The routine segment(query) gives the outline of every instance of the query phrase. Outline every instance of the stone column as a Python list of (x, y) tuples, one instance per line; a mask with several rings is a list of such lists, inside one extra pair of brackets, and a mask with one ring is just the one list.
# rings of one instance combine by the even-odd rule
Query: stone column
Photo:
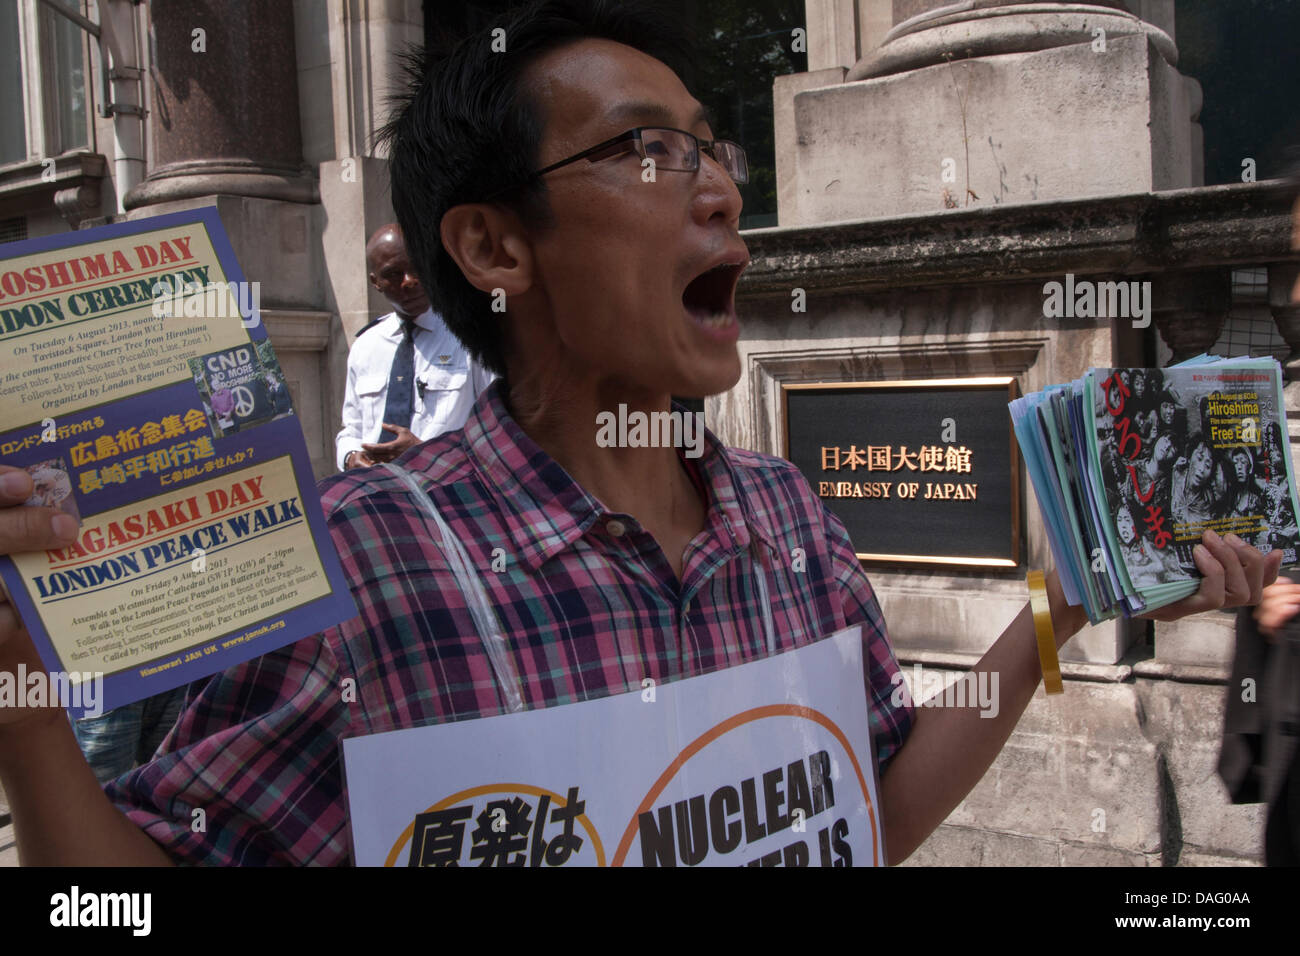
[(332, 159), (320, 165), (321, 200), (328, 212), (322, 236), (325, 257), (332, 279), (336, 307), (348, 343), (370, 319), (392, 309), (368, 284), (364, 249), (365, 238), (382, 225), (394, 220), (388, 179), (387, 158), (376, 151), (373, 132), (385, 119), (387, 103), (402, 81), (398, 56), (403, 50), (423, 43), (423, 22), (418, 5), (398, 0), (330, 0), (316, 8), (316, 14), (328, 17), (334, 147)]
[(152, 105), (149, 117), (150, 160), (148, 177), (123, 197), (127, 210), (173, 200), (220, 194), (309, 203), (319, 199), (314, 178), (303, 167), (294, 51), (293, 4), (234, 0), (216, 7), (201, 0), (153, 0), (151, 7), (151, 67)]
[(200, 206), (216, 208), (246, 280), (260, 284), (261, 310), (267, 333), (280, 359), (317, 476), (333, 471), (332, 439), (341, 400), (332, 389), (337, 376), (327, 372), (327, 349), (332, 321), (326, 272), (319, 241), (323, 216), (315, 174), (303, 163), (293, 3), (237, 0), (217, 5), (195, 0), (151, 0), (147, 177), (122, 197), (128, 218), (137, 219)]
[(1123, 0), (1095, 0), (1079, 4), (1064, 0), (970, 0), (961, 4), (945, 0), (894, 0), (895, 25), (878, 49), (868, 51), (848, 75), (849, 81), (887, 75), (947, 62), (948, 58), (971, 58), (1032, 51), (1093, 42), (1097, 30), (1104, 30), (1108, 38), (1132, 34), (1146, 34), (1170, 63), (1177, 62), (1177, 50), (1171, 37), (1162, 30), (1132, 14)]
[[(1201, 103), (1199, 84), (1177, 73), (1177, 49), (1170, 33), (1134, 12), (1148, 10), (1168, 24), (1165, 7), (1148, 0), (1099, 0), (1089, 3), (1013, 0), (973, 0), (946, 4), (938, 0), (893, 0), (894, 27), (840, 79), (829, 69), (805, 74), (806, 83), (782, 82), (776, 88), (779, 217), (783, 226), (944, 211), (956, 208), (1183, 188), (1200, 184), (1198, 116)], [(793, 121), (780, 122), (784, 97), (793, 101)], [(809, 16), (839, 8), (826, 2), (808, 5)], [(809, 38), (828, 32), (810, 21)], [(830, 67), (830, 51), (815, 62)]]

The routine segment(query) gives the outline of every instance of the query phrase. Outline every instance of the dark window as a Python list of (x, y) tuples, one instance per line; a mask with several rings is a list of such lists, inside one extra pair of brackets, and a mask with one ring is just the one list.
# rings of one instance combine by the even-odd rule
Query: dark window
[(27, 220), (23, 217), (14, 217), (16, 218), (0, 219), (0, 244), (28, 239)]
[(805, 28), (804, 2), (797, 0), (724, 0), (710, 3), (676, 2), (700, 52), (693, 71), (685, 79), (686, 85), (711, 111), (715, 120), (714, 136), (739, 142), (747, 152), (751, 181), (740, 189), (745, 204), (740, 227), (752, 228), (777, 225), (773, 102), (773, 83), (776, 76), (807, 71), (806, 36), (795, 53), (793, 30)]
[(1205, 185), (1242, 182), (1243, 160), (1255, 159), (1255, 179), (1277, 178), (1285, 173), (1289, 147), (1300, 143), (1300, 61), (1294, 51), (1300, 32), (1300, 4), (1292, 0), (1175, 0), (1175, 32), (1180, 58), (1177, 69), (1199, 81), (1205, 98), (1199, 120), (1205, 134)]
[[(694, 41), (698, 55), (684, 79), (688, 89), (711, 111), (715, 120), (714, 137), (736, 141), (746, 149), (751, 181), (741, 188), (744, 205), (741, 228), (776, 225), (777, 215), (772, 88), (775, 76), (807, 71), (807, 52), (793, 52), (794, 29), (805, 27), (803, 0), (669, 0), (660, 4), (677, 15)], [(478, 0), (450, 6), (425, 0), (425, 44), (436, 50), (469, 33), (489, 31), (503, 21), (508, 11), (524, 4), (507, 0)]]

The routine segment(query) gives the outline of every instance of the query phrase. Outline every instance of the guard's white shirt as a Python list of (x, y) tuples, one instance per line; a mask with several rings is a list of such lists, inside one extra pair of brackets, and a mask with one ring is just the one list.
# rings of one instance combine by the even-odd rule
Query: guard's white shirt
[[(411, 430), (422, 441), (462, 427), (478, 395), (496, 377), (473, 361), (431, 308), (417, 317), (414, 337), (416, 382)], [(362, 450), (362, 444), (385, 441), (381, 433), (391, 367), (402, 336), (402, 319), (395, 313), (390, 313), (356, 339), (349, 353), (345, 399), (342, 412), (342, 428), (336, 439), (336, 461), (340, 471), (349, 452)]]

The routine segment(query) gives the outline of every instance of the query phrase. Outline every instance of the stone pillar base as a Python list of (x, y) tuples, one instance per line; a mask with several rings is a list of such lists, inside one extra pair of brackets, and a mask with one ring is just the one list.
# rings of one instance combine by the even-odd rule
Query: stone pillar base
[(1165, 190), (1196, 185), (1196, 166), (1191, 153), (1195, 117), (1200, 107), (1199, 84), (1180, 75), (1145, 34), (1113, 38), (1103, 54), (1086, 43), (944, 63), (893, 75), (798, 92), (794, 96), (794, 124), (790, 134), (778, 123), (778, 168), (790, 171), (788, 185), (782, 183), (780, 216), (783, 227), (918, 213), (931, 214), (954, 208)]
[(850, 81), (891, 74), (944, 62), (947, 56), (986, 56), (1096, 42), (1103, 35), (1108, 42), (1126, 35), (1147, 36), (1168, 62), (1176, 64), (1178, 55), (1173, 39), (1160, 28), (1129, 13), (1091, 3), (1026, 3), (1013, 0), (988, 0), (987, 5), (942, 7), (900, 23), (886, 36), (882, 46), (857, 64), (849, 73)]
[(199, 161), (175, 164), (155, 171), (123, 197), (123, 207), (128, 210), (159, 203), (216, 195), (233, 195), (300, 203), (317, 203), (321, 200), (315, 178), (304, 172), (277, 170), (261, 166), (224, 161)]

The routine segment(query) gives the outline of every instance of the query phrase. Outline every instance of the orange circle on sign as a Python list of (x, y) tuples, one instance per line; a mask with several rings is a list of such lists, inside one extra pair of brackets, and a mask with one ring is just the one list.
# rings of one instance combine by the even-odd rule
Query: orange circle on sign
[(832, 733), (848, 755), (858, 779), (862, 793), (867, 803), (872, 839), (872, 861), (879, 857), (879, 840), (876, 828), (876, 816), (866, 781), (859, 762), (846, 736), (830, 718), (820, 712), (804, 706), (791, 704), (774, 704), (756, 708), (736, 714), (702, 734), (686, 747), (660, 776), (634, 813), (618, 846), (611, 865), (621, 868), (634, 838), (640, 814), (648, 812), (676, 773), (689, 759), (714, 740), (731, 730), (750, 722), (770, 717), (783, 716), (803, 717), (821, 725)]
[[(445, 809), (461, 800), (491, 793), (522, 793), (534, 796), (547, 796), (562, 808), (567, 806), (567, 800), (551, 791), (525, 784), (503, 784), (482, 785), (464, 790), (454, 794), (429, 807), (425, 812), (433, 812)], [(576, 818), (588, 833), (597, 857), (597, 866), (603, 868), (606, 864), (603, 846), (598, 834), (586, 815), (582, 814)], [(413, 838), (414, 828), (414, 819), (399, 837), (385, 861), (384, 867), (394, 867), (403, 847)]]

